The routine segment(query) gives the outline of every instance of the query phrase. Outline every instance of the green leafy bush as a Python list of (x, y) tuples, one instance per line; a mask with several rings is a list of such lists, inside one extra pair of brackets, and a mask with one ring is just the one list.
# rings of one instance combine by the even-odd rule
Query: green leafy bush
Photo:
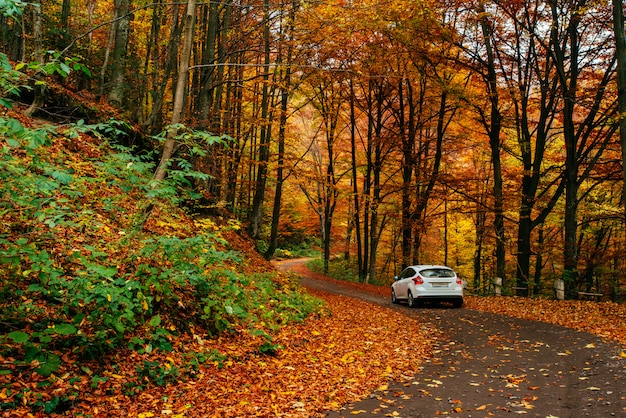
[[(141, 352), (172, 349), (170, 342), (173, 333), (186, 332), (193, 325), (215, 335), (244, 327), (274, 329), (292, 321), (299, 321), (320, 308), (320, 302), (299, 292), (297, 286), (287, 281), (279, 282), (271, 275), (258, 274), (247, 276), (240, 273), (241, 255), (228, 249), (228, 243), (214, 233), (189, 229), (179, 233), (157, 234), (145, 230), (146, 207), (159, 207), (171, 217), (176, 217), (175, 205), (187, 178), (194, 176), (189, 166), (178, 164), (177, 169), (184, 171), (158, 184), (151, 181), (154, 165), (149, 157), (139, 157), (122, 147), (106, 148), (106, 142), (88, 162), (69, 153), (65, 146), (82, 146), (83, 135), (93, 132), (115, 135), (116, 123), (88, 126), (80, 124), (66, 129), (64, 136), (49, 128), (27, 129), (14, 119), (0, 118), (0, 192), (0, 290), (0, 294), (11, 295), (0, 300), (0, 339), (5, 355), (15, 359), (20, 366), (33, 365), (36, 372), (46, 377), (54, 373), (62, 366), (61, 353), (68, 350), (85, 358), (100, 357), (119, 347), (129, 347)], [(164, 384), (177, 373), (152, 364), (144, 364), (141, 373), (151, 381)], [(268, 338), (260, 350), (269, 353), (279, 348)]]
[[(343, 259), (333, 259), (329, 261), (328, 268), (329, 268), (328, 275), (336, 279), (354, 282), (359, 282), (358, 274), (356, 266), (352, 262), (352, 264)], [(322, 273), (324, 268), (323, 261), (320, 257), (316, 259), (312, 260), (308, 263), (308, 267), (312, 270), (316, 272)]]

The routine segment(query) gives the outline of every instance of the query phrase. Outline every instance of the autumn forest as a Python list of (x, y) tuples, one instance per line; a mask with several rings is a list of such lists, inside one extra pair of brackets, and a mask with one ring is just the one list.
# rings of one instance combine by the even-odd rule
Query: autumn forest
[(326, 270), (330, 262), (340, 258), (353, 267), (360, 282), (388, 283), (401, 267), (412, 263), (447, 264), (458, 270), (475, 294), (489, 294), (495, 277), (503, 278), (506, 292), (527, 296), (554, 296), (554, 281), (563, 280), (566, 298), (578, 298), (578, 292), (600, 293), (620, 301), (626, 285), (623, 171), (618, 92), (618, 28), (611, 3), (584, 0), (524, 1), (387, 0), (383, 1), (198, 1), (151, 3), (134, 0), (36, 1), (3, 0), (0, 5), (3, 105), (21, 101), (28, 104), (27, 114), (60, 123), (97, 122), (98, 116), (88, 103), (98, 103), (127, 124), (117, 132), (120, 142), (159, 163), (153, 177), (158, 180), (187, 169), (194, 191), (181, 203), (194, 214), (228, 214), (240, 220), (267, 259), (307, 246), (319, 246)]

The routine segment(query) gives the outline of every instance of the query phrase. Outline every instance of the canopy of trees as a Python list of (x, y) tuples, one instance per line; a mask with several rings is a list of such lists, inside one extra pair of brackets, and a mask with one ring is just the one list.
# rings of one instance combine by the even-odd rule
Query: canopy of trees
[(56, 92), (60, 85), (80, 97), (112, 104), (119, 117), (132, 122), (145, 139), (129, 136), (141, 153), (154, 148), (162, 152), (155, 180), (167, 177), (167, 170), (189, 164), (204, 175), (192, 179), (198, 196), (188, 207), (218, 213), (225, 209), (244, 222), (266, 257), (306, 242), (322, 246), (326, 269), (334, 253), (353, 262), (361, 281), (386, 282), (404, 265), (415, 263), (446, 263), (461, 272), (475, 292), (489, 292), (495, 277), (503, 278), (506, 290), (522, 295), (553, 295), (554, 280), (564, 280), (567, 298), (578, 297), (578, 292), (594, 292), (619, 298), (625, 283), (624, 179), (619, 127), (617, 44), (612, 5), (584, 0), (519, 1), (393, 0), (378, 2), (367, 0), (324, 2), (309, 1), (229, 0), (148, 3), (135, 0), (35, 1), (8, 0), (0, 4), (0, 47), (2, 104), (27, 100), (30, 113), (62, 121), (95, 118), (88, 106), (61, 100)]

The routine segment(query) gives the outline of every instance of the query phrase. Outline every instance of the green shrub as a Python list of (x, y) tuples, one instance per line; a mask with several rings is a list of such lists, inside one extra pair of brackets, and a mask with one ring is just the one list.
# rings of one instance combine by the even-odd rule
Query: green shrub
[[(167, 212), (177, 203), (188, 176), (180, 173), (159, 184), (152, 182), (153, 164), (145, 157), (134, 156), (127, 148), (102, 148), (102, 157), (77, 162), (63, 153), (51, 153), (52, 139), (63, 141), (51, 128), (27, 129), (14, 119), (0, 118), (0, 135), (5, 142), (0, 149), (0, 214), (4, 221), (0, 226), (0, 294), (12, 296), (0, 299), (0, 343), (20, 367), (32, 365), (37, 373), (49, 377), (63, 364), (58, 352), (70, 350), (84, 358), (97, 358), (123, 346), (142, 352), (173, 349), (170, 340), (174, 333), (185, 332), (192, 325), (215, 335), (241, 328), (272, 330), (293, 321), (301, 321), (308, 315), (321, 309), (321, 302), (300, 292), (295, 282), (277, 282), (272, 275), (261, 274), (246, 276), (238, 272), (243, 257), (228, 249), (228, 243), (215, 234), (159, 235), (144, 232), (145, 208), (160, 205)], [(140, 370), (141, 376), (157, 384), (165, 384), (179, 372), (146, 362)], [(66, 135), (75, 139), (80, 134), (93, 131), (115, 135), (116, 122), (94, 126), (77, 125), (66, 130)], [(258, 349), (269, 354), (278, 349), (268, 336)], [(190, 174), (189, 166), (178, 164), (178, 169)], [(51, 404), (42, 408), (58, 408)]]
[[(359, 282), (357, 267), (343, 259), (334, 259), (329, 261), (328, 268), (329, 268), (328, 275), (329, 276), (336, 279), (354, 282)], [(324, 267), (322, 258), (318, 258), (310, 261), (307, 265), (311, 270), (319, 273), (323, 273)]]

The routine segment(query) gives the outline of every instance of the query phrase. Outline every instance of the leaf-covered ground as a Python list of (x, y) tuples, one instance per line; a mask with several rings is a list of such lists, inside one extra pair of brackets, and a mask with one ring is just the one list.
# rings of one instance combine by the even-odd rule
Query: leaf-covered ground
[[(32, 396), (50, 398), (60, 391), (73, 391), (78, 402), (66, 414), (101, 417), (116, 416), (174, 416), (215, 417), (260, 416), (308, 417), (358, 399), (392, 379), (403, 379), (413, 375), (424, 358), (430, 355), (429, 336), (432, 332), (413, 320), (378, 306), (356, 303), (347, 297), (316, 294), (326, 301), (330, 312), (317, 318), (311, 318), (299, 325), (283, 328), (273, 340), (282, 347), (275, 355), (261, 355), (257, 349), (259, 342), (247, 333), (210, 340), (197, 337), (194, 341), (174, 340), (175, 352), (140, 354), (130, 351), (119, 352), (105, 365), (82, 365), (83, 369), (91, 366), (91, 377), (72, 382), (59, 375), (52, 387), (38, 388), (38, 375), (25, 372), (15, 383), (15, 387), (25, 385), (32, 388)], [(148, 362), (162, 365), (161, 373), (189, 362), (184, 353), (207, 352), (214, 350), (215, 358), (208, 358), (194, 370), (180, 376), (165, 387), (148, 386), (137, 396), (127, 396), (128, 385), (137, 381), (137, 366)], [(28, 408), (5, 412), (3, 416), (29, 415)]]
[(614, 340), (626, 346), (626, 306), (622, 304), (607, 302), (576, 301), (572, 300), (564, 301), (541, 299), (530, 299), (515, 297), (467, 297), (465, 306), (472, 309), (508, 315), (520, 318), (555, 324), (600, 336), (608, 340)]
[[(470, 296), (465, 296), (464, 308), (507, 315), (519, 318), (544, 322), (562, 326), (590, 333), (626, 345), (626, 305), (606, 301), (598, 302), (575, 300), (560, 301), (547, 299), (536, 299), (516, 297)], [(318, 280), (324, 280), (337, 283), (351, 287), (357, 291), (379, 296), (390, 300), (390, 288), (365, 284), (341, 281), (308, 271), (305, 267), (300, 267), (300, 274), (305, 274)]]
[[(95, 417), (122, 416), (148, 417), (154, 416), (206, 417), (263, 416), (301, 417), (322, 416), (324, 411), (361, 398), (392, 380), (405, 380), (411, 378), (425, 358), (431, 357), (431, 344), (439, 333), (393, 310), (344, 297), (311, 291), (326, 302), (328, 313), (282, 329), (272, 341), (282, 347), (273, 356), (258, 353), (259, 340), (245, 332), (212, 340), (196, 337), (194, 341), (173, 339), (174, 352), (142, 354), (130, 351), (119, 352), (105, 364), (80, 365), (92, 376), (69, 382), (64, 376), (57, 376), (54, 385), (38, 388), (39, 377), (34, 373), (24, 373), (12, 384), (32, 388), (31, 395), (47, 399), (62, 391), (74, 392), (78, 403), (68, 406), (67, 416), (90, 415)], [(466, 297), (468, 308), (545, 321), (586, 331), (625, 343), (626, 310), (623, 305), (575, 301), (563, 302), (515, 298)], [(167, 371), (188, 363), (192, 352), (216, 354), (200, 360), (196, 369), (181, 373), (166, 386), (147, 385), (139, 395), (128, 395), (129, 386), (138, 381), (137, 365), (158, 364), (160, 368), (154, 368), (166, 378)], [(354, 290), (386, 297), (389, 289), (353, 283)], [(30, 415), (28, 408), (4, 412), (3, 416)], [(321, 280), (332, 280), (319, 275), (312, 275)], [(66, 369), (66, 376), (77, 375)], [(4, 390), (0, 398), (6, 398)]]

